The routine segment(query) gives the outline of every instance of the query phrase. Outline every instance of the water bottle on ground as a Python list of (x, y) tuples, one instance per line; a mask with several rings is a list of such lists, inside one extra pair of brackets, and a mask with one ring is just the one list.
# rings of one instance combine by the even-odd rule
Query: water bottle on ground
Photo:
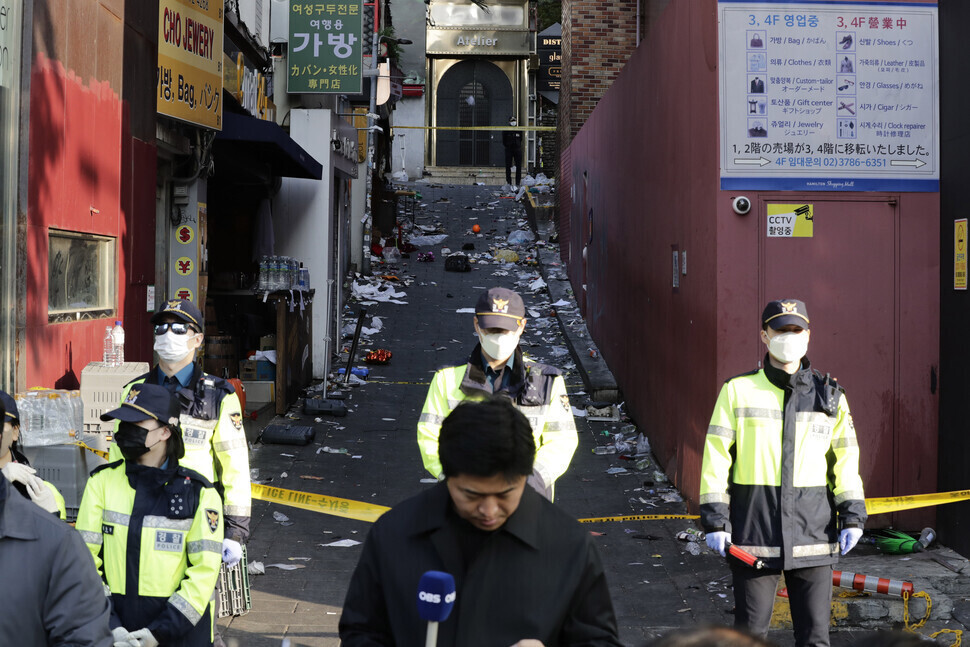
[(106, 331), (103, 343), (103, 363), (108, 366), (113, 365), (114, 348), (112, 334), (112, 329), (110, 326), (106, 326)]
[(112, 366), (119, 366), (124, 363), (125, 359), (124, 355), (125, 333), (121, 321), (115, 321), (115, 324), (111, 334), (113, 345), (113, 361)]

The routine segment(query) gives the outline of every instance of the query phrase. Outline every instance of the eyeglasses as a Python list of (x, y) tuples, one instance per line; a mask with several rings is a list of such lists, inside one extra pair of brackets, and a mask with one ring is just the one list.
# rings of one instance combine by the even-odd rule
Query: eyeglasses
[(184, 335), (190, 332), (194, 333), (198, 332), (186, 323), (178, 322), (168, 322), (155, 325), (154, 328), (154, 334), (157, 336), (165, 334), (170, 329), (175, 335)]

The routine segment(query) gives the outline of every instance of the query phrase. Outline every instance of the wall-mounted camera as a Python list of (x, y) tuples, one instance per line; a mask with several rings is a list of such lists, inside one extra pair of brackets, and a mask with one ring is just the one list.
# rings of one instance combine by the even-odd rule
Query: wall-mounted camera
[(742, 196), (739, 196), (732, 198), (732, 207), (735, 213), (739, 215), (744, 215), (750, 212), (752, 204), (749, 198)]

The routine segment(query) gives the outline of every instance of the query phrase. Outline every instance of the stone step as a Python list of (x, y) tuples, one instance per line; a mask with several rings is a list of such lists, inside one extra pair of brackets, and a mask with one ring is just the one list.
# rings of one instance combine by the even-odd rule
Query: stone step
[(505, 183), (505, 169), (496, 167), (459, 167), (427, 166), (425, 170), (425, 178), (432, 182), (449, 184), (472, 185), (481, 182), (487, 185), (493, 185), (500, 186)]

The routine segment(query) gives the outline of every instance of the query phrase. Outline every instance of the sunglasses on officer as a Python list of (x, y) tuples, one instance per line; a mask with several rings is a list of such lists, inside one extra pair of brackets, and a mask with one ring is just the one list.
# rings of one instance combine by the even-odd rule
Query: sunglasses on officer
[(198, 331), (188, 324), (181, 322), (167, 322), (154, 325), (154, 334), (157, 336), (163, 335), (170, 329), (175, 335), (184, 335), (190, 332), (196, 334)]

